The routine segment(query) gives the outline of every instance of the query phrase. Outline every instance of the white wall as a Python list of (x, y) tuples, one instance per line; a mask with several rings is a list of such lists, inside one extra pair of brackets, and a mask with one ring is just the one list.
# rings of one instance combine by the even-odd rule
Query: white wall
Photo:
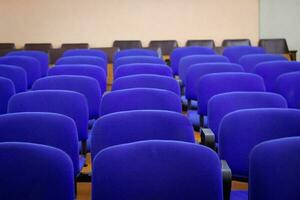
[(299, 59), (300, 53), (299, 55), (300, 47), (300, 0), (260, 0), (260, 38), (287, 38), (288, 45), (290, 50), (298, 50), (297, 58)]
[(218, 46), (225, 38), (247, 38), (251, 39), (253, 44), (256, 44), (259, 36), (259, 0), (0, 0), (0, 42), (15, 42), (17, 46), (21, 46), (27, 42), (52, 42), (54, 46), (58, 46), (62, 43), (73, 42), (87, 42), (94, 46), (111, 46), (114, 39), (141, 39), (144, 45), (148, 45), (149, 40), (160, 39), (175, 39), (179, 41), (180, 45), (184, 45), (185, 41), (189, 39), (214, 39)]

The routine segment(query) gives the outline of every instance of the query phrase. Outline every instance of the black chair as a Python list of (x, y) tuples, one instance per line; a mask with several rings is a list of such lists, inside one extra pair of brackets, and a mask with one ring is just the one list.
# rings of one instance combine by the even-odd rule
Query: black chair
[(160, 48), (161, 50), (162, 55), (170, 55), (173, 50), (174, 49), (178, 47), (178, 42), (175, 40), (152, 40), (151, 42), (150, 40), (149, 47), (152, 48)]
[(187, 46), (200, 46), (212, 48), (215, 48), (215, 44), (214, 40), (187, 40), (186, 45)]
[(142, 44), (140, 40), (115, 40), (113, 43), (113, 47), (119, 48), (121, 50), (127, 49), (138, 48), (142, 48)]
[(49, 53), (49, 50), (53, 48), (52, 44), (50, 43), (27, 43), (24, 45), (24, 49), (27, 50), (35, 50), (42, 51), (46, 53)]
[(87, 49), (89, 48), (89, 44), (87, 43), (63, 43), (61, 46), (61, 48), (65, 50), (72, 49)]
[(251, 46), (251, 41), (248, 39), (225, 39), (224, 41), (223, 39), (222, 45), (223, 47), (236, 46)]

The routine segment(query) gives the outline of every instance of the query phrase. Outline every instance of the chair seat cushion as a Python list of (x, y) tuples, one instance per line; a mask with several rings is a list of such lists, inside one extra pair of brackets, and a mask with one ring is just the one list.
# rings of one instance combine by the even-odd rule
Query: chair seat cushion
[(236, 190), (237, 191), (232, 191), (231, 193), (230, 200), (248, 200), (248, 191)]

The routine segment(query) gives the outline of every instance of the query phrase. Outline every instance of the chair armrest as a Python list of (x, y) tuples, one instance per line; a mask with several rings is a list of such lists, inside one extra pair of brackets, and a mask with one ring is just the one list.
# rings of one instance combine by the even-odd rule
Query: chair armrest
[(214, 150), (215, 150), (215, 136), (211, 129), (207, 128), (200, 128), (201, 140), (201, 144), (203, 144), (203, 145), (208, 147)]
[(232, 173), (230, 168), (227, 162), (225, 161), (227, 160), (221, 160), (222, 168), (223, 187), (223, 194), (224, 200), (229, 200), (230, 198), (231, 187), (232, 177)]
[(290, 50), (289, 53), (291, 60), (296, 61), (297, 59), (297, 50)]

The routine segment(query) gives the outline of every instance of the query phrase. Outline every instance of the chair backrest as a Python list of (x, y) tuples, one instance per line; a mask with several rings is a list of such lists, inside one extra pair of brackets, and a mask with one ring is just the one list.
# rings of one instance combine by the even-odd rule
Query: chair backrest
[(8, 142), (6, 143), (0, 143), (0, 161), (2, 164), (0, 167), (1, 184), (0, 199), (37, 199), (50, 200), (54, 199), (61, 200), (72, 200), (75, 198), (74, 183), (74, 176), (72, 162), (68, 155), (59, 149), (48, 146), (29, 143)]
[(46, 76), (48, 70), (49, 64), (49, 55), (46, 53), (41, 51), (31, 50), (25, 50), (21, 51), (13, 51), (8, 53), (7, 56), (26, 56), (34, 58), (38, 60), (40, 64), (41, 70), (40, 69), (41, 73), (42, 76)]
[(190, 67), (195, 64), (208, 63), (228, 63), (229, 61), (227, 57), (219, 55), (194, 55), (190, 56), (186, 56), (181, 59), (180, 59), (178, 71), (179, 76), (185, 86), (186, 79), (186, 75)]
[(89, 48), (89, 44), (87, 43), (63, 43), (61, 46), (61, 48), (65, 50), (72, 49), (87, 49)]
[(8, 113), (25, 112), (49, 112), (62, 114), (67, 116), (71, 118), (75, 121), (77, 128), (78, 134), (78, 138), (81, 142), (87, 139), (88, 119), (88, 107), (86, 98), (82, 94), (75, 92), (70, 91), (52, 90), (44, 90), (42, 91), (34, 91), (19, 93), (15, 95), (9, 100), (8, 109)]
[(85, 76), (69, 75), (60, 75), (56, 76), (50, 76), (39, 79), (33, 84), (32, 89), (35, 90), (68, 90), (80, 93), (84, 95), (86, 97), (88, 105), (89, 113), (89, 118), (91, 119), (98, 118), (99, 116), (99, 109), (101, 100), (101, 96), (102, 96), (100, 87), (96, 79)]
[[(260, 199), (296, 199), (300, 196), (299, 187), (300, 187), (299, 180), (300, 169), (299, 168), (300, 162), (299, 158), (300, 148), (300, 137), (289, 137), (291, 138), (286, 138), (271, 140), (260, 144), (254, 147), (250, 154), (249, 189), (249, 199), (253, 200)], [(280, 174), (277, 172), (282, 172)]]
[(91, 56), (70, 56), (68, 57), (61, 57), (61, 58), (57, 60), (56, 65), (73, 64), (85, 64), (94, 65), (98, 66), (104, 70), (107, 75), (107, 61), (99, 57)]
[(181, 102), (180, 97), (173, 92), (165, 90), (149, 88), (134, 88), (132, 89), (119, 90), (108, 93), (104, 95), (101, 102), (100, 115), (102, 116), (110, 113), (122, 111), (135, 110), (166, 110), (178, 112), (182, 112), (181, 106)]
[(222, 47), (237, 46), (251, 46), (251, 41), (248, 39), (225, 39), (224, 41), (223, 39), (222, 46)]
[(185, 86), (186, 89), (185, 94), (187, 99), (192, 100), (197, 100), (197, 83), (199, 79), (200, 78), (205, 75), (212, 73), (233, 72), (242, 72), (244, 71), (242, 67), (240, 65), (231, 63), (203, 63), (201, 64), (196, 64), (191, 66), (188, 71), (186, 77), (186, 82)]
[(0, 142), (25, 142), (41, 144), (49, 146), (55, 147), (62, 150), (69, 155), (73, 163), (74, 173), (76, 176), (79, 172), (79, 164), (78, 141), (77, 130), (75, 125), (74, 120), (64, 115), (53, 113), (41, 113), (35, 112), (33, 113), (26, 112), (22, 113), (13, 113), (2, 115), (0, 115)]
[(104, 51), (97, 49), (98, 50), (94, 49), (68, 49), (70, 50), (66, 50), (63, 54), (63, 57), (76, 56), (90, 56), (99, 57), (106, 61), (107, 61), (108, 58), (106, 53)]
[(142, 74), (152, 74), (166, 76), (172, 76), (172, 71), (170, 67), (169, 67), (165, 64), (161, 64), (141, 63), (136, 63), (134, 64), (129, 64), (121, 65), (115, 70), (114, 75), (114, 79), (116, 79), (120, 77), (131, 75)]
[(179, 96), (180, 96), (180, 87), (178, 83), (175, 79), (171, 77), (155, 75), (146, 74), (142, 74), (140, 75), (133, 75), (129, 76), (121, 77), (115, 80), (112, 85), (112, 91), (125, 89), (136, 88), (153, 88), (169, 90), (169, 91), (173, 92)]
[(178, 42), (175, 40), (153, 40), (149, 42), (149, 47), (156, 48), (160, 48), (162, 52), (162, 55), (170, 55), (172, 51), (176, 48), (178, 48)]
[(248, 73), (230, 72), (223, 73), (218, 73), (210, 74), (203, 76), (199, 79), (197, 83), (198, 103), (198, 114), (203, 115), (207, 115), (207, 105), (210, 98), (218, 94), (230, 92), (241, 91), (254, 91), (261, 92), (265, 91), (265, 88), (263, 80), (260, 76), (253, 74)]
[(266, 53), (265, 49), (260, 47), (244, 46), (230, 46), (232, 47), (228, 47), (224, 48), (223, 55), (227, 57), (230, 61), (230, 62), (237, 63), (238, 63), (240, 58), (243, 56), (251, 54), (264, 54)]
[(0, 114), (3, 114), (7, 113), (8, 102), (11, 96), (12, 97), (15, 93), (15, 88), (14, 84), (10, 79), (3, 77), (0, 76)]
[(0, 43), (0, 49), (15, 49), (15, 44), (13, 43)]
[(129, 143), (137, 141), (158, 139), (163, 140), (174, 140), (195, 143), (194, 133), (192, 125), (186, 117), (180, 113), (160, 110), (139, 110), (137, 111), (128, 111), (118, 112), (106, 115), (97, 120), (92, 130), (91, 153), (93, 159), (102, 149), (115, 145)]
[(281, 55), (271, 54), (255, 54), (251, 55), (246, 55), (240, 58), (239, 63), (240, 64), (241, 64), (246, 72), (250, 72), (253, 73), (255, 72), (255, 68), (257, 64), (264, 62), (273, 61), (288, 61), (286, 60), (288, 59)]
[(267, 50), (265, 51), (269, 53), (280, 54), (285, 54), (289, 52), (289, 50), (286, 39), (282, 38), (277, 38), (279, 39), (260, 39), (258, 45)]
[(158, 57), (158, 55), (157, 51), (152, 50), (148, 49), (144, 49), (138, 48), (140, 49), (130, 49), (118, 51), (114, 54), (114, 58), (113, 60), (115, 61), (120, 58), (122, 57), (131, 56), (147, 56)]
[(293, 108), (300, 108), (300, 89), (299, 85), (300, 77), (300, 72), (290, 72), (292, 73), (288, 73), (280, 75), (277, 79), (277, 88), (276, 92), (280, 94), (285, 97), (288, 103), (288, 107)]
[(274, 92), (276, 92), (277, 88), (276, 87), (276, 81), (278, 77), (282, 74), (292, 72), (300, 71), (300, 62), (279, 61), (278, 61), (271, 61), (267, 62), (264, 62), (260, 63), (255, 66), (255, 73), (263, 77), (267, 91)]
[(142, 48), (142, 44), (140, 40), (115, 40), (113, 43), (113, 47), (116, 47), (120, 49), (120, 50), (129, 49), (138, 48)]
[(275, 108), (260, 108), (256, 109), (245, 109), (232, 112), (226, 115), (221, 122), (219, 129), (219, 157), (227, 161), (232, 171), (233, 177), (240, 178), (247, 178), (249, 170), (249, 154), (254, 146), (264, 141), (285, 137), (300, 136), (300, 111), (295, 109)]
[(195, 55), (214, 55), (215, 53), (213, 49), (206, 47), (195, 46), (191, 46), (189, 47), (185, 47), (177, 48), (173, 50), (170, 56), (171, 67), (174, 75), (178, 75), (178, 70), (180, 59), (186, 56)]
[(126, 57), (122, 57), (118, 59), (114, 62), (114, 71), (116, 71), (117, 70), (119, 66), (127, 64), (141, 63), (158, 64), (166, 64), (165, 61), (157, 57), (147, 56), (128, 56)]
[(16, 92), (16, 93), (26, 91), (28, 87), (27, 86), (27, 76), (26, 71), (22, 68), (17, 66), (11, 65), (0, 64), (0, 76), (3, 77), (10, 79), (14, 84)]
[(40, 64), (38, 60), (34, 58), (26, 56), (7, 56), (5, 57), (1, 57), (0, 60), (0, 64), (13, 65), (23, 68), (26, 71), (27, 75), (27, 82), (28, 88), (32, 88), (31, 87), (34, 81), (41, 77), (41, 69)]
[(218, 135), (219, 127), (220, 123), (224, 116), (231, 112), (238, 110), (244, 109), (257, 108), (287, 108), (287, 103), (285, 99), (280, 95), (274, 93), (260, 92), (230, 92), (216, 95), (211, 98), (208, 102), (207, 109), (208, 127), (212, 130), (215, 135), (216, 142), (218, 139)]
[[(191, 200), (202, 199), (210, 199), (219, 200), (223, 199), (222, 192), (222, 187), (221, 164), (216, 153), (206, 147), (185, 142), (153, 140), (151, 141), (145, 141), (115, 146), (104, 150), (97, 155), (93, 162), (92, 196), (92, 200), (105, 199), (109, 200), (118, 199), (121, 195), (123, 200), (141, 199), (146, 200), (187, 199)], [(143, 184), (140, 183), (143, 179)]]
[(187, 40), (186, 42), (186, 46), (199, 46), (213, 48), (215, 47), (215, 43), (214, 40)]
[(51, 43), (25, 43), (24, 48), (26, 50), (33, 50), (42, 51), (46, 53), (49, 53), (49, 50), (53, 48), (53, 47)]
[(103, 94), (106, 90), (106, 74), (104, 70), (94, 65), (87, 65), (73, 64), (75, 65), (69, 64), (70, 65), (65, 64), (67, 65), (58, 65), (49, 69), (48, 72), (48, 76), (65, 75), (76, 75), (87, 76), (93, 78), (97, 80), (101, 89), (101, 91)]

